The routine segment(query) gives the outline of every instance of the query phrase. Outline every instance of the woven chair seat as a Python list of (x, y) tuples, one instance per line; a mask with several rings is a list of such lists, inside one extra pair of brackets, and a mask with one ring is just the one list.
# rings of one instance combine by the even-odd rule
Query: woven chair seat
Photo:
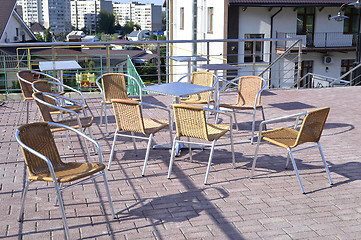
[(207, 130), (208, 138), (210, 141), (217, 140), (225, 134), (230, 130), (230, 126), (229, 125), (221, 124), (207, 124)]
[(144, 124), (144, 130), (147, 135), (149, 135), (152, 133), (154, 134), (166, 127), (168, 126), (169, 121), (166, 119), (157, 119), (143, 118)]
[[(247, 104), (242, 105), (238, 104), (225, 103), (223, 104), (219, 104), (219, 107), (227, 108), (232, 109), (254, 109), (254, 105), (245, 105)], [(258, 108), (262, 108), (262, 105), (256, 105), (257, 110)]]
[(296, 130), (291, 128), (283, 127), (281, 128), (277, 128), (272, 130), (264, 131), (262, 133), (263, 139), (278, 146), (282, 147), (287, 149), (288, 147), (292, 148), (296, 141), (299, 131)]
[[(69, 182), (84, 178), (93, 174), (101, 171), (105, 169), (105, 165), (104, 164), (96, 163), (84, 163), (71, 162), (67, 163), (62, 163), (61, 165), (55, 166), (54, 167), (56, 177), (58, 182)], [(53, 180), (49, 171), (43, 173), (39, 173), (36, 175), (29, 176), (29, 180), (34, 181), (45, 181), (52, 182)], [(45, 169), (43, 170), (47, 170), (49, 169)]]
[[(66, 119), (64, 120), (56, 121), (56, 123), (64, 124), (65, 125), (70, 126), (76, 129), (79, 129), (79, 125), (78, 124), (77, 119)], [(93, 122), (94, 118), (92, 116), (80, 118), (81, 123), (83, 128), (86, 128), (91, 126)], [(53, 132), (64, 131), (67, 130), (63, 128), (51, 127), (51, 131)]]

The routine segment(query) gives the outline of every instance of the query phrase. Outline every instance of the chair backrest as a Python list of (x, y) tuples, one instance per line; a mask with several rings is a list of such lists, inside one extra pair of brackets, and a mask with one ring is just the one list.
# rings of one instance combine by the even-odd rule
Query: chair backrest
[(128, 96), (127, 92), (126, 79), (124, 74), (120, 73), (107, 73), (102, 76), (102, 86), (104, 94), (104, 97), (106, 101), (110, 101), (112, 99), (129, 99)]
[(129, 99), (112, 99), (112, 104), (116, 121), (118, 131), (126, 131), (142, 133), (147, 135), (145, 131), (141, 106), (140, 106), (138, 101), (133, 100)]
[[(215, 77), (213, 73), (209, 72), (193, 72), (191, 76), (191, 82), (192, 84), (204, 86), (209, 87), (213, 87), (213, 86), (215, 83)], [(210, 94), (209, 92), (205, 92), (203, 93), (195, 94), (190, 96), (189, 98), (195, 100), (208, 100), (209, 96), (210, 98)]]
[[(44, 122), (35, 122), (20, 126), (18, 129), (18, 136), (20, 141), (27, 146), (32, 149), (49, 158), (55, 170), (60, 167), (63, 163), (60, 158), (58, 150), (48, 124)], [(46, 174), (50, 172), (47, 163), (42, 159), (31, 153), (22, 147), (21, 147), (23, 154), (27, 167), (28, 172), (30, 176), (35, 176), (39, 174)]]
[(201, 139), (209, 140), (207, 133), (207, 128), (206, 117), (202, 106), (191, 105), (187, 104), (173, 104), (174, 118), (176, 126), (177, 137), (189, 137)]
[(293, 147), (298, 145), (299, 144), (307, 142), (318, 142), (321, 136), (330, 108), (326, 107), (327, 108), (322, 108), (309, 111), (305, 117), (303, 121), (296, 141), (294, 146), (291, 147)]
[(18, 79), (24, 98), (32, 98), (32, 96), (33, 90), (31, 85), (34, 81), (34, 76), (31, 70), (23, 70), (18, 72)]
[[(52, 93), (53, 92), (51, 88), (51, 84), (46, 80), (37, 80), (33, 82), (33, 86), (36, 91)], [(50, 98), (46, 98), (46, 101), (51, 104), (54, 105), (56, 105), (56, 103), (54, 99)]]
[(48, 97), (44, 96), (42, 92), (36, 92), (32, 94), (35, 100), (39, 110), (42, 117), (43, 121), (48, 122), (54, 122), (54, 121), (51, 115), (49, 107), (43, 103), (41, 101), (49, 103), (52, 99)]
[[(237, 103), (238, 105), (242, 105), (253, 106), (255, 103), (256, 97), (258, 93), (262, 88), (264, 84), (264, 80), (261, 77), (257, 76), (244, 76), (239, 78), (238, 94), (237, 99)], [(260, 94), (257, 100), (256, 105), (260, 105), (261, 100), (261, 96)]]

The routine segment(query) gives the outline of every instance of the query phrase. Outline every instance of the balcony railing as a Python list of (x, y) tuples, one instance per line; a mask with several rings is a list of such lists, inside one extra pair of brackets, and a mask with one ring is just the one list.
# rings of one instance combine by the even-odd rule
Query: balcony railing
[[(303, 47), (327, 48), (338, 47), (355, 47), (356, 43), (357, 34), (346, 34), (339, 32), (322, 32), (308, 33), (305, 35), (299, 35), (295, 33), (291, 33), (277, 32), (277, 38), (301, 38), (303, 43)], [(277, 48), (286, 48), (290, 46), (290, 42), (288, 45), (285, 45), (286, 42), (281, 42), (277, 43)]]

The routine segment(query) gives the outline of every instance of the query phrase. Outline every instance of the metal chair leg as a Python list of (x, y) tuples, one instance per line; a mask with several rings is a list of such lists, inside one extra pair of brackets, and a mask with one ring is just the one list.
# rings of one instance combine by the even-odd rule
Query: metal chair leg
[(251, 140), (251, 144), (253, 144), (254, 137), (255, 125), (256, 108), (254, 108), (253, 112), (252, 125)]
[(21, 104), (20, 111), (18, 117), (16, 125), (17, 124), (18, 125), (20, 121), (21, 117), (25, 104), (25, 100), (23, 100)]
[[(192, 148), (190, 143), (188, 143), (188, 147), (189, 151), (190, 161), (193, 162), (192, 153)], [(190, 137), (187, 137), (187, 141), (190, 142)]]
[(295, 162), (292, 152), (290, 148), (287, 148), (287, 150), (289, 153), (293, 167), (298, 179), (303, 195), (305, 193), (303, 185), (301, 179), (299, 175), (298, 169)]
[(18, 217), (18, 221), (21, 222), (23, 221), (24, 213), (24, 208), (25, 200), (28, 189), (30, 182), (29, 180), (26, 180), (25, 186), (23, 190), (21, 201), (21, 206)]
[(253, 178), (254, 174), (254, 171), (257, 159), (258, 152), (261, 139), (261, 137), (258, 137), (257, 143), (255, 151), (255, 154), (253, 160), (251, 172), (250, 178)]
[(324, 156), (320, 143), (318, 141), (318, 146), (323, 162), (325, 168), (328, 175), (329, 180), (331, 185), (333, 185), (333, 182), (330, 174), (329, 169), (327, 165), (327, 163)]
[(112, 202), (109, 188), (107, 179), (104, 169), (103, 172), (103, 176), (104, 182), (106, 189), (109, 202), (112, 216), (115, 220), (116, 216), (114, 210), (113, 204)]
[(111, 162), (113, 158), (115, 145), (117, 136), (117, 129), (114, 134), (113, 143), (112, 145), (111, 152), (108, 165), (107, 169), (109, 170), (110, 168)]
[(232, 156), (232, 162), (233, 168), (237, 167), (235, 165), (235, 156), (234, 149), (233, 138), (232, 129), (230, 129), (230, 141)]
[(233, 115), (236, 126), (237, 131), (239, 131), (238, 123), (236, 118), (236, 114), (234, 113), (236, 113), (234, 109), (233, 110)]
[(60, 210), (61, 208), (62, 217), (66, 239), (70, 239), (70, 235), (68, 226), (67, 222), (64, 208), (63, 201), (59, 187), (57, 182), (54, 182), (54, 186), (56, 190), (57, 196), (59, 202)]
[[(132, 137), (132, 141), (134, 150), (136, 157), (138, 155), (137, 152), (136, 142), (134, 137)], [(134, 136), (135, 136), (134, 132), (131, 132), (131, 135)]]
[(171, 171), (172, 171), (172, 167), (175, 155), (176, 149), (175, 151), (177, 140), (177, 136), (175, 136), (173, 142), (172, 146), (172, 150), (170, 160), (168, 174), (168, 179), (170, 179)]
[(287, 158), (286, 162), (285, 169), (288, 169), (289, 162), (290, 156), (288, 152), (287, 154)]
[(214, 152), (214, 148), (216, 141), (217, 140), (213, 140), (210, 153), (209, 158), (207, 169), (205, 178), (204, 183), (206, 186), (207, 182), (209, 173), (212, 161), (213, 154)]
[(151, 133), (149, 137), (147, 148), (145, 158), (144, 164), (142, 172), (142, 176), (145, 176), (146, 166), (148, 161), (149, 155), (150, 150), (152, 141), (153, 134)]

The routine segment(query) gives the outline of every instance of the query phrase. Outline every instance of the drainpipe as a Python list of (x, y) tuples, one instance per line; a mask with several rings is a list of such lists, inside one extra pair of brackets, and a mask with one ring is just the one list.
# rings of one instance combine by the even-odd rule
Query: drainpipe
[[(193, 0), (192, 11), (193, 18), (192, 23), (192, 40), (197, 40), (197, 0)], [(197, 55), (197, 44), (198, 43), (194, 42), (192, 44), (192, 54), (193, 56)], [(195, 71), (195, 68), (194, 70), (192, 66), (192, 71)]]
[[(270, 37), (272, 40), (273, 36), (273, 27), (274, 17), (280, 13), (283, 9), (283, 7), (279, 7), (281, 8), (275, 13), (271, 16), (271, 21), (270, 26), (271, 24), (270, 33)], [(272, 63), (272, 55), (273, 45), (273, 41), (270, 41), (270, 49), (269, 62)], [(270, 67), (269, 75), (269, 79), (271, 79), (271, 73), (272, 69)], [(270, 81), (269, 84), (270, 86)], [(279, 85), (278, 87), (280, 87)]]

